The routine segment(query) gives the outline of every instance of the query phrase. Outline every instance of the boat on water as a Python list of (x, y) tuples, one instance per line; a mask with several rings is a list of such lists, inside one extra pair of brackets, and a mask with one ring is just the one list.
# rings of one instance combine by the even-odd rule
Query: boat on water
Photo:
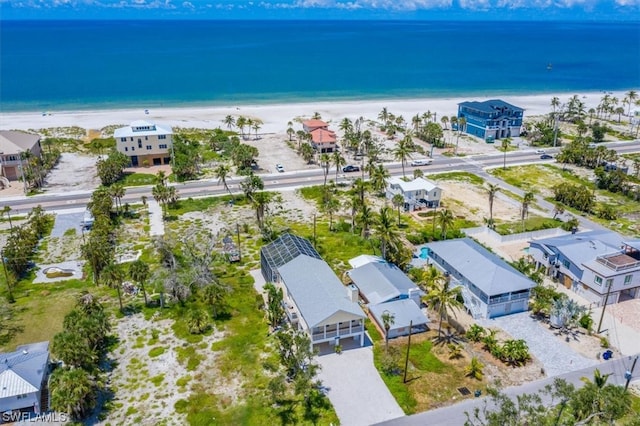
[(551, 63), (548, 63), (547, 67), (547, 71), (548, 69), (549, 71), (553, 69), (553, 67)]

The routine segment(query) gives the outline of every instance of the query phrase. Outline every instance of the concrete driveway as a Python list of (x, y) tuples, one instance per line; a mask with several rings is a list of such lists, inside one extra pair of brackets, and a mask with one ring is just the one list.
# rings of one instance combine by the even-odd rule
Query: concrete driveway
[(340, 355), (334, 353), (317, 357), (318, 361), (322, 368), (319, 375), (325, 387), (329, 388), (328, 395), (343, 426), (350, 426), (370, 425), (404, 416), (403, 412), (383, 382), (373, 364), (373, 354), (372, 345), (343, 351)]

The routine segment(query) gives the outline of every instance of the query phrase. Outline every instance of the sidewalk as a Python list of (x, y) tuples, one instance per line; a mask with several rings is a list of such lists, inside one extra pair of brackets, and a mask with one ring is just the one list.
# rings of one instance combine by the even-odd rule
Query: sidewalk
[(151, 199), (147, 201), (147, 204), (149, 215), (150, 235), (151, 237), (164, 235), (165, 231), (164, 226), (163, 216), (163, 212), (161, 207), (157, 201)]

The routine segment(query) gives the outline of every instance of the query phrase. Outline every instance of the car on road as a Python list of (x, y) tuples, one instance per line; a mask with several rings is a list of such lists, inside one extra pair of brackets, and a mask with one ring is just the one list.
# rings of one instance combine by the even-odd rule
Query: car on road
[(544, 154), (547, 152), (543, 149), (537, 149), (536, 152), (536, 154)]
[(349, 172), (356, 172), (360, 171), (360, 168), (358, 166), (352, 165), (348, 165), (344, 167), (343, 167), (342, 171), (346, 173)]
[(417, 159), (410, 162), (411, 166), (425, 166), (431, 164), (433, 160), (431, 159)]
[(281, 173), (285, 171), (284, 166), (280, 164), (277, 164), (276, 166), (276, 170)]
[(540, 156), (540, 159), (544, 159), (542, 160), (548, 159), (552, 159), (553, 157), (553, 156), (548, 154), (544, 154)]

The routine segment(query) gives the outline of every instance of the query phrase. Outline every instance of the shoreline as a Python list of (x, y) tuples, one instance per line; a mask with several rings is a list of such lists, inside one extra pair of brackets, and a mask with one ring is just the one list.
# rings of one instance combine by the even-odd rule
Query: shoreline
[[(149, 113), (145, 115), (145, 108), (128, 108), (84, 110), (71, 110), (51, 112), (46, 115), (41, 111), (9, 112), (0, 114), (0, 130), (22, 130), (77, 126), (86, 129), (99, 129), (112, 125), (126, 125), (135, 120), (147, 120), (162, 124), (178, 127), (189, 127), (210, 129), (226, 127), (222, 121), (227, 115), (259, 118), (264, 122), (258, 133), (274, 133), (286, 131), (288, 121), (292, 121), (296, 118), (309, 118), (317, 111), (336, 131), (340, 119), (347, 117), (353, 120), (361, 116), (369, 120), (377, 120), (378, 113), (385, 107), (396, 116), (402, 115), (409, 124), (413, 116), (429, 111), (436, 113), (438, 122), (443, 114), (448, 116), (457, 115), (457, 104), (466, 101), (480, 101), (498, 98), (525, 109), (525, 118), (549, 113), (552, 109), (550, 102), (554, 96), (560, 99), (561, 104), (566, 103), (570, 97), (577, 95), (585, 105), (585, 110), (596, 107), (605, 93), (622, 100), (626, 92), (622, 91), (565, 92), (524, 95), (520, 94), (493, 96), (472, 96), (374, 99), (333, 101), (321, 100), (314, 102), (309, 100), (292, 103), (251, 103), (222, 106), (218, 105), (206, 106), (184, 106), (148, 108)], [(299, 123), (294, 123), (294, 128), (300, 127)]]

